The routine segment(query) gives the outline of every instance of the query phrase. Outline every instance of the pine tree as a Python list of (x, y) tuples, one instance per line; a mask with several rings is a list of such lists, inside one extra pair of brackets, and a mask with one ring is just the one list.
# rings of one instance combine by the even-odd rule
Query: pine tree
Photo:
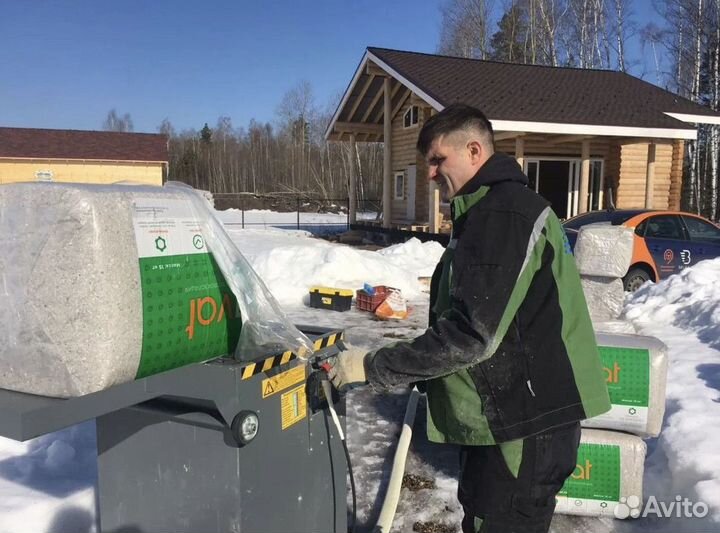
[(491, 49), (490, 58), (499, 61), (517, 63), (526, 63), (524, 51), (526, 47), (523, 41), (523, 37), (527, 30), (523, 12), (519, 5), (513, 4), (503, 15), (501, 19), (498, 23), (499, 30), (493, 34), (490, 43)]

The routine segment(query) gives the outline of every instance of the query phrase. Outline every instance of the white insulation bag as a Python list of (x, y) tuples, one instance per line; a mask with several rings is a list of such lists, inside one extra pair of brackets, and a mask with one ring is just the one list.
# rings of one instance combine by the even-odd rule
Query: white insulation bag
[(619, 432), (583, 429), (575, 470), (567, 480), (558, 495), (556, 509), (556, 513), (595, 516), (616, 516), (615, 511), (619, 503), (624, 503), (633, 496), (642, 501), (643, 487), (644, 464), (646, 453), (646, 445), (641, 438)]
[(574, 250), (576, 262), (581, 275), (621, 278), (626, 274), (630, 266), (633, 252), (634, 234), (633, 229), (622, 226), (616, 226), (608, 224), (589, 224), (580, 228)]
[(311, 354), (313, 344), (286, 319), (270, 293), (234, 245), (202, 195), (188, 186), (173, 183), (162, 187), (134, 185), (96, 185), (45, 183), (15, 183), (0, 186), (0, 388), (48, 396), (68, 397), (88, 394), (119, 383), (231, 353), (240, 360), (292, 350), (299, 355)]
[(591, 317), (593, 322), (599, 322), (616, 320), (622, 312), (624, 304), (625, 295), (622, 280), (618, 278), (613, 278), (583, 275), (581, 278), (581, 284), (586, 300)]
[(656, 338), (647, 336), (603, 333), (596, 334), (612, 407), (610, 411), (582, 422), (583, 427), (618, 430), (625, 431), (644, 437), (655, 437), (659, 435), (662, 425), (665, 410), (667, 370), (667, 347)]

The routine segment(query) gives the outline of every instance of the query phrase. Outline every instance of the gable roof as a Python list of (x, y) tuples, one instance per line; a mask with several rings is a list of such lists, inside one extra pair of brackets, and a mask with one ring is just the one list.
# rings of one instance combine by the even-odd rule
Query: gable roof
[[(495, 62), (369, 47), (326, 133), (330, 139), (335, 123), (361, 122), (362, 115), (382, 124), (382, 99), (373, 98), (382, 88), (382, 78), (371, 80), (365, 67), (370, 61), (438, 110), (454, 102), (462, 102), (482, 109), (498, 131), (521, 131), (553, 133), (615, 135), (678, 138), (696, 138), (696, 128), (687, 122), (720, 123), (720, 114), (630, 75), (616, 71), (553, 67)], [(370, 103), (375, 102), (376, 112), (366, 113), (366, 107), (355, 99), (364, 97)], [(368, 84), (364, 96), (360, 92)]]
[(70, 159), (79, 160), (168, 162), (168, 138), (162, 134), (130, 133), (118, 132), (17, 128), (0, 127), (0, 158)]

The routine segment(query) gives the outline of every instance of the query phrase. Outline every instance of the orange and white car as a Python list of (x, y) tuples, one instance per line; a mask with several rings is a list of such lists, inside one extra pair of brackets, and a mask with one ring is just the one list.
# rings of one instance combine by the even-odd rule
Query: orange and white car
[(622, 225), (633, 229), (635, 233), (631, 265), (623, 280), (626, 291), (635, 291), (644, 283), (649, 280), (656, 282), (678, 272), (703, 260), (720, 257), (720, 228), (705, 218), (694, 214), (677, 211), (631, 210), (615, 210), (611, 211), (595, 211), (576, 216), (562, 223), (572, 249), (574, 247), (579, 228), (588, 224), (605, 223), (615, 225)]

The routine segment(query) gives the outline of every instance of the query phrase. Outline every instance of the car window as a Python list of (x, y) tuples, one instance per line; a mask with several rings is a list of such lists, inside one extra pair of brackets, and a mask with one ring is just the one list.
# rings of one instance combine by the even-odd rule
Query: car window
[(692, 217), (683, 216), (683, 218), (691, 240), (695, 241), (710, 242), (720, 244), (720, 229), (710, 223), (700, 219)]
[(635, 229), (635, 234), (641, 237), (644, 237), (647, 225), (647, 220), (643, 220)]
[(608, 223), (610, 222), (611, 216), (609, 212), (605, 211), (594, 211), (574, 217), (564, 222), (563, 227), (577, 230), (584, 225), (603, 222)]
[(671, 215), (659, 215), (657, 216), (653, 216), (647, 219), (647, 226), (645, 234), (645, 238), (685, 239), (680, 221), (678, 216)]

